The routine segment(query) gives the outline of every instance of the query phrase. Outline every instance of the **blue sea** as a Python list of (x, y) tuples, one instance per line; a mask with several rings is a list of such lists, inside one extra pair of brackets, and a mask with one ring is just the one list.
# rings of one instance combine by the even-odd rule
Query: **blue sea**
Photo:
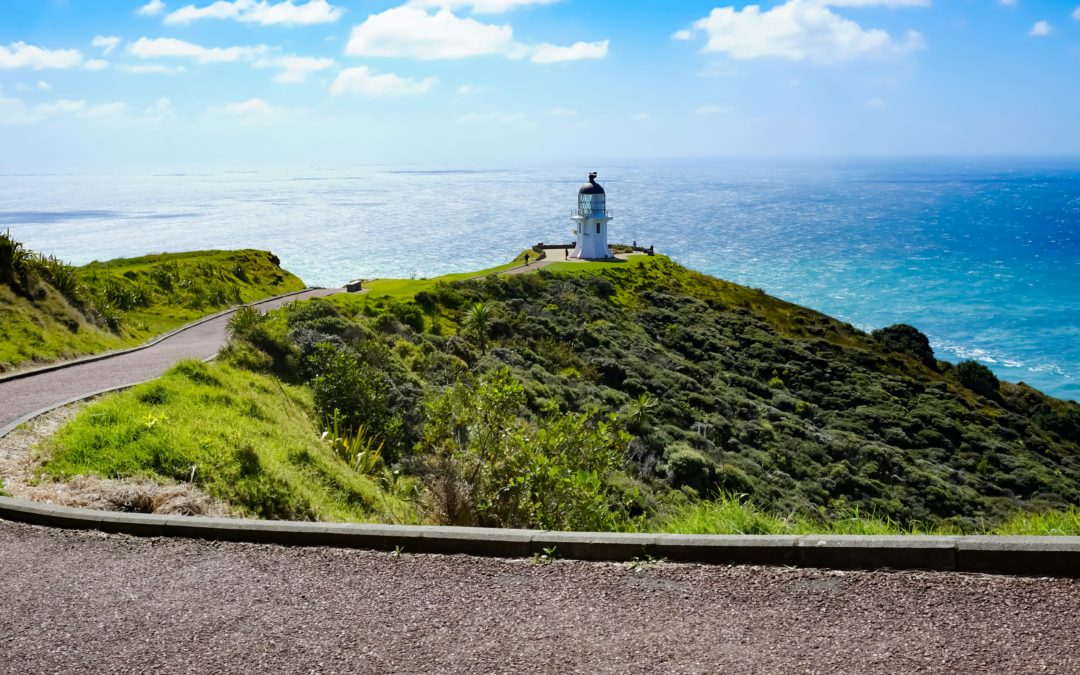
[(598, 170), (614, 215), (612, 240), (650, 245), (697, 270), (754, 287), (869, 329), (899, 322), (914, 324), (929, 336), (940, 359), (979, 359), (1005, 379), (1025, 382), (1062, 398), (1080, 399), (1080, 159), (841, 160), (653, 160), (594, 166), (558, 165), (473, 167), (363, 166), (341, 169), (298, 168), (291, 171), (13, 175), (0, 177), (0, 225), (33, 248), (78, 263), (161, 251), (250, 247), (274, 250), (286, 266), (312, 285), (337, 285), (354, 278), (427, 276), (483, 268), (503, 261), (534, 242), (571, 241), (570, 210), (588, 170)]

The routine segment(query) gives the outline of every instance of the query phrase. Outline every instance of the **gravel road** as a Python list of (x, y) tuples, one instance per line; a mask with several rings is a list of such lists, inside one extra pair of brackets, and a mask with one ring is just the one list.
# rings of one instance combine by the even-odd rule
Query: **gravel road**
[(420, 555), (153, 539), (49, 529), (0, 521), (0, 672), (342, 672), (827, 673), (970, 672), (993, 673), (1080, 673), (1080, 581), (939, 573), (839, 572), (761, 567), (720, 567), (666, 564), (636, 566), (558, 560), (550, 564), (457, 556)]
[[(231, 314), (211, 320), (178, 333), (146, 349), (10, 381), (0, 382), (0, 426), (47, 406), (101, 390), (156, 378), (181, 359), (192, 358), (204, 359), (215, 354), (226, 341), (226, 327)], [(268, 310), (293, 301), (340, 292), (340, 289), (315, 289), (296, 295), (268, 300), (254, 305), (263, 310)]]

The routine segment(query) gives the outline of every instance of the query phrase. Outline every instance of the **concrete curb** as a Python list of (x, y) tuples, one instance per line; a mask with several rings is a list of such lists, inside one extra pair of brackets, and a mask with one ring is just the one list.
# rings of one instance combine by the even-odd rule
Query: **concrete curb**
[(1080, 537), (918, 536), (683, 535), (620, 533), (560, 532), (526, 530), (245, 520), (93, 511), (0, 497), (0, 519), (68, 529), (89, 529), (139, 536), (170, 536), (214, 540), (299, 546), (325, 546), (420, 553), (462, 554), (498, 557), (523, 557), (553, 553), (555, 557), (600, 561), (624, 561), (653, 559), (714, 564), (790, 565), (836, 569), (915, 569), (1043, 576), (1080, 577)]
[[(313, 290), (318, 290), (320, 287), (306, 287), (301, 290), (234, 306), (230, 308), (202, 318), (173, 330), (155, 337), (141, 345), (129, 348), (105, 352), (56, 363), (33, 369), (19, 371), (0, 376), (0, 383), (7, 382), (67, 368), (103, 360), (143, 350), (151, 347), (178, 334), (207, 322), (226, 316), (244, 307), (251, 306), (257, 306), (264, 303), (297, 295)], [(0, 433), (1, 438), (6, 433)]]

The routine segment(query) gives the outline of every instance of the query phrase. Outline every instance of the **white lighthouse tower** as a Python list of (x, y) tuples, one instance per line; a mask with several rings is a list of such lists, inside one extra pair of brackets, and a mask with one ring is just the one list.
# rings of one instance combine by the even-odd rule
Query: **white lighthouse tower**
[(577, 209), (570, 214), (575, 223), (576, 245), (571, 257), (585, 259), (604, 259), (612, 256), (608, 247), (608, 224), (612, 217), (606, 208), (606, 195), (603, 187), (596, 182), (597, 172), (591, 172), (587, 182), (579, 189)]

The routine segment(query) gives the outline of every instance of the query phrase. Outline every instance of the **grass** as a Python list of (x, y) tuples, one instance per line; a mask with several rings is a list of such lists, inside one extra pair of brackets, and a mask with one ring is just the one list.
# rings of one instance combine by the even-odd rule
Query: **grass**
[(7, 284), (0, 284), (0, 372), (29, 363), (33, 363), (91, 354), (134, 345), (235, 304), (304, 289), (303, 281), (279, 267), (271, 253), (242, 249), (238, 251), (205, 251), (148, 256), (91, 263), (75, 270), (83, 306), (78, 307), (43, 280), (36, 283), (31, 293), (17, 292)]
[[(437, 277), (420, 279), (378, 279), (365, 282), (363, 287), (368, 291), (361, 295), (340, 294), (331, 298), (331, 301), (355, 314), (360, 311), (367, 298), (380, 298), (410, 299), (420, 292), (433, 289), (438, 282), (462, 281), (497, 274), (522, 265), (526, 254), (535, 262), (536, 254), (531, 248), (523, 251), (511, 261), (500, 265), (481, 270), (443, 275)], [(586, 263), (558, 262), (537, 269), (551, 272), (580, 274), (601, 272), (606, 269), (629, 269), (643, 265), (653, 260), (666, 259), (661, 256), (652, 257), (642, 255), (630, 257), (626, 262), (590, 262)], [(549, 255), (556, 255), (555, 251), (549, 251)]]
[(397, 483), (397, 496), (384, 490), (379, 477), (362, 476), (349, 468), (320, 438), (320, 431), (311, 421), (311, 396), (305, 389), (287, 386), (270, 377), (222, 364), (183, 361), (157, 380), (105, 398), (87, 408), (55, 434), (43, 448), (47, 458), (41, 469), (41, 480), (58, 480), (88, 474), (104, 478), (146, 478), (163, 483), (192, 481), (214, 498), (227, 502), (242, 515), (254, 517), (347, 522), (389, 521), (415, 522), (412, 509), (399, 495), (411, 487), (387, 476), (387, 483)]
[(157, 334), (168, 331), (225, 307), (301, 290), (306, 286), (299, 278), (279, 267), (269, 252), (254, 250), (202, 251), (162, 254), (92, 263), (79, 268), (79, 279), (92, 289), (103, 289), (111, 285), (122, 284), (130, 287), (148, 289), (153, 301), (146, 306), (136, 306), (125, 310), (124, 337), (138, 342)]
[[(439, 282), (448, 282), (459, 281), (496, 274), (524, 264), (524, 257), (527, 253), (533, 261), (536, 255), (531, 249), (524, 250), (510, 262), (482, 270), (449, 274), (431, 278), (421, 279), (379, 279), (365, 282), (364, 287), (367, 291), (367, 295), (373, 297), (410, 298), (422, 291), (431, 289)], [(335, 302), (343, 298), (348, 303), (348, 295), (341, 298), (335, 298)]]
[(121, 336), (98, 327), (67, 302), (61, 295), (51, 288), (45, 289), (45, 297), (35, 302), (17, 295), (7, 285), (0, 285), (0, 371), (29, 362), (44, 362), (54, 359), (101, 352), (131, 344)]
[(998, 527), (982, 528), (972, 532), (961, 532), (948, 528), (901, 527), (895, 522), (860, 513), (856, 509), (846, 516), (823, 523), (804, 516), (781, 517), (767, 513), (738, 496), (722, 495), (711, 501), (704, 501), (684, 506), (654, 520), (644, 530), (657, 532), (683, 534), (811, 535), (816, 534), (843, 535), (939, 535), (974, 534), (1024, 536), (1080, 536), (1080, 506), (1063, 511), (1017, 514)]
[[(309, 390), (284, 384), (274, 378), (224, 364), (183, 361), (158, 380), (107, 397), (88, 407), (46, 442), (40, 480), (61, 480), (84, 474), (107, 478), (148, 478), (162, 483), (192, 481), (211, 496), (226, 502), (239, 514), (251, 517), (348, 522), (418, 523), (421, 519), (412, 502), (417, 483), (381, 468), (371, 477), (352, 470), (320, 437), (320, 430), (313, 424)], [(635, 531), (687, 534), (810, 535), (950, 535), (961, 533), (949, 528), (902, 527), (894, 522), (855, 511), (827, 522), (800, 515), (780, 516), (766, 512), (738, 495), (721, 495), (714, 499), (667, 508), (650, 521), (636, 523)], [(1062, 511), (1018, 514), (1001, 525), (964, 534), (1080, 536), (1080, 507)]]

